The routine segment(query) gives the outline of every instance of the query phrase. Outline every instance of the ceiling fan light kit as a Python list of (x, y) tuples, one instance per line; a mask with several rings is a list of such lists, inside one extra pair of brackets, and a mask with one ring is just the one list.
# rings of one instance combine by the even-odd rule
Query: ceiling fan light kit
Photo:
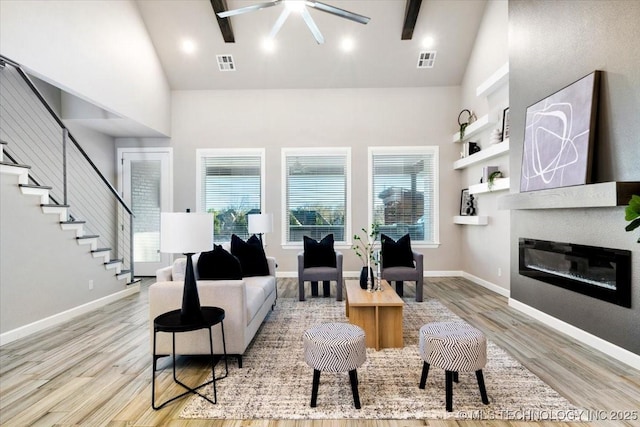
[(308, 7), (328, 13), (363, 24), (367, 24), (371, 18), (317, 1), (305, 0), (274, 0), (269, 2), (248, 6), (232, 10), (216, 13), (221, 18), (226, 18), (278, 5), (283, 2), (285, 7), (272, 28), (269, 37), (274, 38), (281, 28), (286, 20), (292, 12), (299, 12), (318, 44), (324, 43), (324, 38), (308, 10)]

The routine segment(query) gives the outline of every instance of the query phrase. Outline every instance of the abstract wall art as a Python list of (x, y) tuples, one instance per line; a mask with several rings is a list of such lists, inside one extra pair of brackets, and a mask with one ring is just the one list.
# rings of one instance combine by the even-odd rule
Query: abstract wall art
[(597, 111), (600, 76), (601, 71), (595, 71), (527, 108), (526, 113), (520, 187), (520, 192), (587, 184), (591, 179), (591, 169)]

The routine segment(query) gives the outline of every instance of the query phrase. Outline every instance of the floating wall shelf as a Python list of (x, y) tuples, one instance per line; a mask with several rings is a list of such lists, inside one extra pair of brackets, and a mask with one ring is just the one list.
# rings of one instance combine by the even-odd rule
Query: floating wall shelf
[(494, 92), (499, 88), (508, 83), (509, 77), (509, 65), (510, 64), (506, 63), (495, 72), (486, 80), (477, 87), (476, 94), (477, 97), (487, 96)]
[(498, 178), (494, 180), (494, 183), (490, 190), (488, 183), (477, 184), (469, 186), (469, 194), (477, 194), (490, 192), (494, 192), (504, 190), (508, 190), (510, 187), (510, 178)]
[(452, 142), (458, 142), (465, 141), (469, 139), (476, 134), (486, 129), (493, 124), (489, 122), (489, 115), (484, 115), (466, 127), (463, 138), (461, 141), (459, 132), (453, 135)]
[(505, 195), (498, 199), (498, 208), (503, 210), (532, 209), (584, 208), (589, 207), (608, 207), (623, 206), (628, 204), (632, 194), (640, 194), (640, 182), (606, 182), (600, 183), (558, 188)]
[(509, 139), (507, 139), (500, 143), (489, 146), (489, 147), (467, 157), (455, 161), (453, 165), (455, 169), (463, 169), (470, 166), (486, 160), (492, 159), (501, 156), (509, 151)]
[(468, 225), (488, 225), (488, 216), (454, 216), (453, 221), (455, 224)]

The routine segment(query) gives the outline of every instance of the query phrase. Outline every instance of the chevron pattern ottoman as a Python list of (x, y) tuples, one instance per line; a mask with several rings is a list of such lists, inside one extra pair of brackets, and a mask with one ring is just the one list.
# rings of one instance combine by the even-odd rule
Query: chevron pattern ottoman
[(321, 371), (338, 372), (349, 372), (355, 408), (361, 409), (358, 391), (357, 369), (366, 361), (365, 333), (360, 327), (346, 323), (324, 323), (312, 327), (306, 330), (303, 335), (304, 355), (306, 363), (314, 370), (311, 404), (311, 408), (316, 406), (320, 375)]
[(489, 404), (484, 382), (482, 370), (487, 361), (486, 350), (486, 339), (483, 333), (467, 324), (458, 322), (438, 322), (425, 324), (421, 328), (419, 334), (419, 350), (424, 363), (419, 387), (424, 390), (430, 365), (440, 368), (445, 370), (446, 394), (446, 411), (452, 412), (453, 381), (458, 382), (458, 372), (475, 372), (483, 404)]

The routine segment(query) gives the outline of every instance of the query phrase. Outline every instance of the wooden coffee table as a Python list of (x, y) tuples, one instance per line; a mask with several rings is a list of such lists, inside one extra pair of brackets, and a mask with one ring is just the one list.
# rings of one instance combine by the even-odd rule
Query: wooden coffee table
[(403, 310), (404, 302), (396, 293), (386, 280), (381, 280), (382, 292), (369, 292), (360, 288), (359, 280), (346, 280), (346, 314), (350, 323), (361, 327), (365, 332), (366, 346), (378, 350), (382, 348), (403, 347)]

